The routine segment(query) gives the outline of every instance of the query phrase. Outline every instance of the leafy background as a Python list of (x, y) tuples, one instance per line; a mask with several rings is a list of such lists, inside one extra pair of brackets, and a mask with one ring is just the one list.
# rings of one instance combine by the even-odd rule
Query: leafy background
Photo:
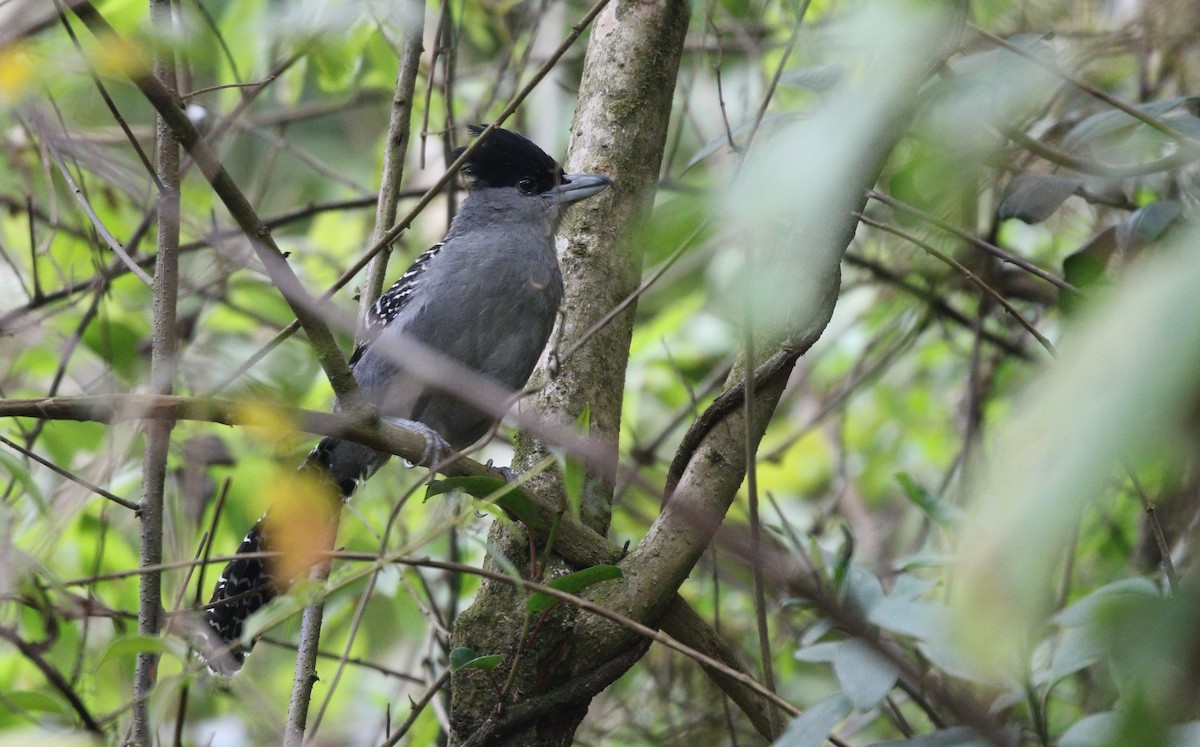
[[(967, 5), (969, 29), (918, 90), (914, 124), (892, 151), (843, 270), (842, 291), (832, 324), (801, 363), (757, 456), (768, 568), (807, 567), (803, 578), (775, 575), (760, 609), (740, 546), (749, 525), (745, 503), (735, 504), (716, 543), (683, 592), (757, 666), (756, 613), (769, 619), (771, 660), (780, 695), (804, 710), (778, 742), (816, 746), (833, 733), (845, 744), (1195, 744), (1199, 597), (1190, 576), (1199, 493), (1194, 456), (1200, 303), (1192, 212), (1196, 204), (1198, 11), (1190, 2), (989, 1)], [(126, 731), (135, 654), (152, 649), (164, 654), (151, 707), (164, 743), (225, 745), (277, 741), (291, 685), (296, 612), (313, 589), (301, 588), (256, 621), (268, 634), (237, 679), (206, 674), (178, 637), (136, 637), (138, 529), (134, 513), (27, 456), (27, 451), (130, 502), (141, 494), (141, 426), (5, 418), (0, 456), (0, 744), (85, 741), (80, 707), (116, 742)], [(801, 24), (796, 7), (767, 0), (695, 3), (655, 212), (634, 239), (650, 271), (698, 234), (640, 301), (628, 372), (620, 452), (659, 485), (683, 429), (708, 402), (741, 348), (739, 265), (725, 217), (738, 198), (741, 153), (762, 102), (768, 101), (753, 147), (798, 172), (796, 130), (840, 101), (869, 107), (870, 83), (855, 100), (855, 54), (869, 53), (882, 30), (852, 22), (865, 2), (811, 2)], [(102, 223), (139, 259), (153, 252), (143, 224), (155, 193), (145, 171), (97, 93), (93, 70), (144, 145), (152, 141), (152, 110), (119, 75), (130, 56), (75, 24), (82, 55), (54, 17), (0, 47), (0, 119), (4, 135), (0, 225), (0, 391), (6, 399), (145, 390), (149, 372), (150, 292), (98, 239), (52, 157), (57, 152)], [(250, 82), (266, 83), (218, 142), (221, 157), (273, 230), (306, 288), (325, 290), (368, 243), (404, 15), (390, 2), (179, 2), (177, 37), (155, 31), (143, 2), (96, 3), (122, 36), (144, 46), (173, 45), (185, 60), (195, 122), (207, 129), (239, 106)], [(230, 384), (222, 383), (293, 318), (201, 178), (184, 179), (179, 391), (319, 409), (331, 407), (330, 391), (304, 339), (290, 337)], [(491, 119), (587, 9), (578, 2), (430, 4), (407, 175), (414, 197), (441, 174), (447, 149), (463, 141), (463, 124)], [(204, 601), (215, 574), (193, 567), (196, 556), (231, 552), (312, 442), (289, 423), (265, 418), (257, 429), (179, 422), (171, 441), (164, 605), (182, 611)], [(318, 682), (316, 703), (329, 698), (317, 743), (378, 744), (447, 667), (444, 628), (478, 585), (473, 576), (391, 565), (373, 589), (341, 679)], [(749, 744), (760, 738), (686, 658), (658, 648), (596, 701), (577, 738), (581, 744)], [(421, 472), (394, 464), (357, 494), (337, 541), (348, 550), (374, 552), (395, 500), (414, 488), (390, 544), (406, 554), (481, 563), (487, 530), (478, 505), (462, 495), (421, 501)], [(586, 35), (508, 123), (557, 155), (565, 150)], [(350, 561), (335, 566), (323, 632), (327, 652), (342, 654), (365, 580)], [(454, 189), (427, 208), (398, 243), (392, 273), (441, 236), (459, 193)], [(660, 496), (624, 485), (610, 538), (636, 542), (658, 511)], [(436, 698), (406, 734), (409, 744), (434, 744), (446, 717)], [(1056, 286), (980, 250), (980, 242), (1000, 247), (1063, 281)], [(971, 709), (998, 716), (1002, 734), (964, 731)], [(351, 287), (333, 297), (349, 313), (356, 307)], [(756, 186), (792, 197), (772, 176)], [(506, 461), (504, 437), (484, 453)], [(1164, 566), (1156, 525), (1174, 562)]]

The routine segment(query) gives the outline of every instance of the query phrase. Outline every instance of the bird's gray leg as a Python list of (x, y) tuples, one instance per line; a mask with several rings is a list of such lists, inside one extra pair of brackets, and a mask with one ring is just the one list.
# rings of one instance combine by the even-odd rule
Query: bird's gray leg
[(419, 434), (425, 438), (425, 446), (421, 458), (417, 463), (419, 466), (432, 467), (442, 462), (453, 453), (453, 449), (447, 441), (434, 429), (418, 421), (394, 417), (384, 417), (380, 418), (387, 423)]

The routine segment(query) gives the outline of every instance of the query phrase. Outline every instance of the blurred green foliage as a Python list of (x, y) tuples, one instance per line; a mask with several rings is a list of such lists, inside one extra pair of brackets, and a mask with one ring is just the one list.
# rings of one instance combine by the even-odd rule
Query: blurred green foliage
[[(821, 341), (803, 358), (763, 440), (757, 472), (767, 549), (789, 574), (768, 588), (770, 647), (780, 696), (806, 710), (778, 743), (821, 745), (833, 731), (848, 744), (964, 745), (1009, 740), (1023, 745), (1171, 745), (1196, 743), (1200, 597), (1191, 576), (1200, 493), (1195, 454), (1195, 287), (1167, 282), (1195, 274), (1195, 172), (1197, 49), (1191, 4), (1059, 2), (972, 2), (968, 17), (1183, 134), (1182, 141), (1083, 92), (1031, 61), (968, 32), (902, 101), (915, 103), (912, 122), (888, 153), (876, 188), (1063, 277), (1083, 292), (1053, 288), (911, 215), (868, 202), (868, 216), (919, 235), (981, 277), (1065, 352), (1053, 363), (1016, 321), (956, 272), (890, 232), (861, 227), (843, 269), (840, 304)], [(688, 242), (670, 270), (640, 298), (627, 375), (620, 453), (638, 458), (647, 484), (660, 486), (681, 434), (717, 393), (741, 351), (741, 239), (724, 212), (745, 144), (778, 65), (784, 72), (751, 150), (777, 148), (777, 167), (808, 177), (787, 140), (835, 101), (868, 112), (874, 45), (846, 34), (847, 20), (869, 2), (811, 2), (795, 51), (785, 52), (796, 8), (763, 0), (693, 3), (692, 23), (655, 210), (629, 241), (651, 272)], [(74, 732), (81, 719), (51, 669), (117, 741), (124, 728), (136, 652), (157, 649), (163, 657), (151, 712), (168, 727), (183, 713), (182, 744), (277, 743), (293, 674), (296, 609), (313, 588), (280, 601), (255, 621), (270, 628), (240, 677), (222, 681), (203, 670), (178, 636), (136, 637), (138, 525), (132, 513), (3, 444), (0, 451), (0, 651), (0, 746)], [(6, 399), (145, 391), (153, 297), (95, 235), (45, 150), (59, 150), (103, 224), (149, 268), (155, 227), (143, 232), (154, 190), (61, 25), (50, 25), (0, 53), (0, 130), (5, 142), (0, 182), (0, 393)], [(404, 17), (392, 2), (181, 2), (177, 37), (153, 29), (142, 0), (105, 0), (96, 6), (127, 40), (178, 49), (207, 129), (238, 108), (257, 82), (267, 83), (217, 143), (223, 161), (266, 219), (313, 207), (273, 230), (302, 283), (320, 294), (366, 249)], [(358, 618), (366, 565), (345, 560), (331, 578), (322, 651), (353, 660), (334, 692), (323, 675), (313, 702), (331, 701), (317, 743), (377, 744), (450, 661), (439, 636), (479, 585), (475, 577), (388, 564)], [(413, 118), (407, 185), (428, 186), (441, 172), (445, 147), (463, 142), (462, 124), (493, 118), (584, 12), (585, 3), (466, 2), (427, 6), (426, 49)], [(173, 625), (205, 601), (217, 569), (192, 569), (197, 554), (227, 555), (271, 500), (273, 477), (303, 457), (307, 436), (180, 422), (170, 445), (164, 603)], [(287, 307), (194, 169), (184, 180), (179, 394), (207, 395), (292, 320)], [(658, 647), (595, 702), (580, 743), (637, 745), (757, 743), (751, 727), (694, 666)], [(375, 553), (396, 502), (407, 500), (388, 539), (390, 551), (480, 564), (488, 553), (480, 506), (458, 493), (423, 503), (410, 497), (425, 476), (393, 464), (361, 489), (343, 519), (338, 545)], [(140, 498), (141, 425), (0, 420), (0, 435), (128, 501)], [(743, 495), (682, 593), (750, 659), (759, 652), (748, 558), (737, 549), (749, 515)], [(332, 397), (304, 339), (291, 337), (218, 394), (236, 399), (328, 410)], [(509, 123), (560, 155), (573, 108), (585, 37)], [(154, 139), (150, 108), (119, 75), (120, 54), (73, 23), (86, 54), (144, 148)], [(660, 509), (660, 495), (623, 485), (610, 538), (637, 542)], [(388, 279), (444, 232), (453, 201), (439, 197), (397, 244)], [(414, 722), (408, 744), (435, 744), (442, 724), (431, 707)], [(1156, 515), (1176, 563), (1177, 585), (1163, 572), (1151, 518)], [(445, 54), (432, 30), (448, 12), (455, 78), (447, 87)], [(1090, 396), (1030, 399), (1047, 376)], [(1014, 131), (1050, 147), (1062, 163), (1024, 148)], [(354, 284), (332, 296), (347, 316), (356, 309)], [(804, 264), (764, 269), (779, 278), (804, 274)], [(503, 437), (483, 454), (507, 461)], [(215, 436), (216, 452), (188, 447)]]

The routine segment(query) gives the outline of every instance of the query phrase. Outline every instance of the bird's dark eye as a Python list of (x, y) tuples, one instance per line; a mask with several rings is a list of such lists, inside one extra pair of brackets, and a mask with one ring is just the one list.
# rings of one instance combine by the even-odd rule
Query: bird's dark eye
[(525, 194), (534, 194), (536, 186), (535, 181), (531, 178), (527, 177), (521, 179), (517, 184), (518, 188)]

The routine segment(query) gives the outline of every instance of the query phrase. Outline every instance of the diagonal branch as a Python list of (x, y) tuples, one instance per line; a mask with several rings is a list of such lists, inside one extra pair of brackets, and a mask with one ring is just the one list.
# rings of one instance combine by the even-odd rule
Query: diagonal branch
[[(303, 287), (272, 237), (269, 228), (265, 225), (219, 159), (186, 115), (179, 99), (159, 79), (149, 72), (144, 60), (133, 59), (125, 68), (131, 80), (155, 109), (172, 135), (189, 154), (247, 237), (267, 272), (288, 303), (306, 334), (333, 389), (344, 409), (355, 410), (360, 408), (357, 386), (331, 332), (319, 313), (320, 305)], [(114, 40), (129, 54), (136, 55), (136, 47), (120, 40), (115, 30), (96, 10), (90, 2), (82, 2), (74, 10), (95, 35)]]
[(80, 719), (87, 731), (102, 737), (104, 733), (98, 722), (63, 675), (41, 656), (37, 649), (10, 629), (0, 625), (0, 638), (7, 641), (14, 646), (41, 671), (53, 687), (64, 696)]
[[(370, 422), (344, 414), (335, 414), (255, 403), (252, 410), (237, 401), (176, 396), (120, 394), (116, 395), (0, 400), (0, 417), (23, 417), (108, 423), (136, 419), (197, 420), (229, 425), (255, 425), (265, 413), (274, 422), (292, 423), (299, 430), (313, 434), (345, 438), (414, 461), (419, 460), (426, 446), (423, 436), (384, 423)], [(617, 562), (625, 553), (598, 533), (560, 511), (560, 502), (525, 489), (543, 527), (558, 526), (554, 551), (579, 567)], [(679, 595), (674, 595), (658, 626), (664, 632), (686, 646), (699, 651), (733, 671), (745, 673), (745, 668), (737, 655)], [(743, 681), (718, 668), (705, 666), (705, 670), (762, 731), (766, 723), (767, 699)], [(494, 475), (493, 471), (485, 465), (463, 456), (442, 467), (442, 473), (453, 476)]]

